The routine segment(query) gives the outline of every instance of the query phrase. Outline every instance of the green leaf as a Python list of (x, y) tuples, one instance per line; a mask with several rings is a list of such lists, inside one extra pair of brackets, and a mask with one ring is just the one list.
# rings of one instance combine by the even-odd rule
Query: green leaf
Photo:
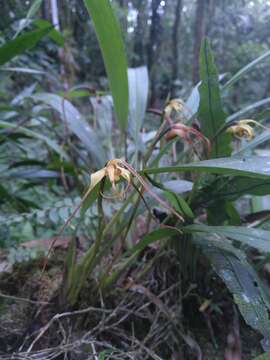
[(113, 272), (106, 280), (102, 286), (105, 287), (111, 285), (116, 281), (126, 268), (132, 264), (140, 253), (142, 251), (148, 246), (152, 243), (159, 240), (168, 238), (172, 236), (179, 235), (179, 231), (175, 228), (162, 228), (152, 231), (154, 232), (149, 233), (142, 238), (134, 247), (126, 252), (123, 256), (125, 259), (118, 269)]
[[(29, 210), (29, 208), (38, 208), (38, 206), (33, 202), (27, 200), (21, 197), (17, 196), (13, 193), (10, 193), (4, 186), (0, 184), (0, 195), (1, 203), (6, 203), (6, 204), (20, 212), (24, 212)], [(4, 221), (5, 226), (7, 223), (7, 221)]]
[(255, 120), (261, 122), (265, 120), (269, 119), (270, 115), (270, 109), (268, 108), (264, 110), (259, 113), (256, 113), (253, 118)]
[[(190, 218), (193, 219), (194, 215), (191, 209), (185, 200), (179, 195), (175, 192), (179, 192), (180, 189), (181, 191), (181, 180), (171, 181), (170, 180), (169, 184), (178, 185), (178, 189), (174, 185), (174, 190), (171, 190), (165, 186), (166, 183), (162, 184), (153, 179), (149, 177), (147, 177), (149, 181), (153, 184), (153, 186), (157, 187), (157, 191), (162, 193), (167, 199), (174, 209), (184, 215), (184, 217)], [(191, 182), (187, 182), (189, 187)]]
[(64, 95), (67, 98), (73, 98), (88, 97), (89, 99), (90, 92), (89, 94), (89, 90), (79, 89), (73, 89), (75, 90), (70, 90), (66, 92), (64, 91), (59, 92), (59, 95), (63, 97)]
[[(220, 210), (219, 205), (225, 202), (231, 202), (236, 200), (242, 196), (247, 194), (261, 196), (270, 194), (270, 176), (266, 179), (260, 179), (247, 177), (235, 176), (231, 177), (217, 176), (205, 176), (201, 178), (201, 183), (197, 183), (197, 190), (192, 199), (192, 207), (196, 208), (202, 206), (206, 208), (213, 207), (211, 206), (217, 207), (218, 211)], [(219, 212), (215, 211), (214, 214), (215, 218), (219, 218)]]
[(230, 87), (235, 83), (249, 72), (260, 63), (270, 56), (270, 51), (267, 51), (267, 52), (263, 54), (254, 60), (252, 61), (241, 69), (233, 76), (232, 75), (231, 79), (224, 84), (223, 89), (227, 89), (226, 90)]
[(28, 68), (16, 67), (3, 67), (5, 68), (0, 68), (0, 71), (4, 71), (17, 72), (26, 73), (35, 74), (39, 74), (44, 75), (45, 73), (44, 71), (35, 69)]
[(260, 332), (264, 337), (261, 343), (265, 351), (270, 351), (270, 331), (269, 316), (267, 306), (267, 301), (263, 295), (264, 291), (261, 287), (262, 286), (256, 274), (245, 258), (242, 252), (235, 250), (230, 246), (224, 246), (224, 239), (216, 240), (212, 241), (211, 238), (202, 238), (194, 242), (200, 246), (201, 246), (204, 253), (209, 259), (214, 269), (224, 282), (232, 294), (233, 294), (234, 300), (247, 324)]
[(263, 230), (255, 228), (249, 228), (238, 226), (209, 226), (201, 224), (197, 224), (195, 225), (190, 225), (183, 228), (184, 231), (193, 232), (199, 232), (211, 234), (217, 234), (221, 236), (224, 236), (231, 239), (239, 241), (242, 243), (258, 249), (264, 252), (270, 252), (270, 231)]
[(26, 18), (20, 21), (20, 25), (14, 37), (15, 39), (29, 23), (29, 20), (36, 14), (39, 9), (41, 5), (43, 0), (35, 0), (32, 4), (27, 14)]
[(55, 171), (47, 170), (33, 168), (29, 169), (30, 168), (27, 169), (10, 172), (5, 172), (4, 174), (0, 175), (0, 178), (15, 178), (30, 179), (39, 178), (43, 179), (52, 178), (58, 178), (60, 177), (60, 173)]
[(188, 98), (185, 103), (186, 106), (185, 116), (188, 120), (194, 116), (197, 112), (199, 107), (200, 102), (200, 98), (199, 87), (201, 84), (201, 82), (200, 82), (194, 86)]
[[(237, 225), (241, 224), (241, 221), (239, 216), (231, 203), (222, 198), (217, 200), (213, 195), (213, 199), (210, 199), (208, 204), (205, 207), (207, 211), (207, 223), (210, 225)], [(210, 195), (211, 197), (211, 192)]]
[(36, 14), (40, 7), (43, 1), (44, 0), (35, 0), (32, 4), (27, 14), (27, 17), (25, 18), (30, 18), (34, 16)]
[(253, 195), (261, 196), (270, 194), (270, 178), (266, 179), (261, 179), (241, 177), (234, 177), (229, 180), (225, 189), (226, 190), (215, 194), (215, 198), (219, 199), (220, 198), (225, 198), (232, 201), (237, 199), (241, 196), (246, 194)]
[[(227, 201), (225, 203), (225, 209), (227, 216), (229, 220), (229, 224), (231, 225), (235, 225), (239, 226), (242, 223), (240, 215), (235, 207), (231, 202)], [(218, 225), (220, 225), (219, 223)]]
[(108, 95), (100, 97), (95, 96), (91, 96), (89, 99), (91, 103), (94, 115), (95, 122), (96, 126), (96, 130), (100, 136), (102, 148), (106, 149), (106, 153), (108, 154), (108, 158), (112, 159), (115, 158), (115, 153), (113, 143), (113, 136), (114, 138), (113, 131), (114, 126), (113, 117), (113, 101), (111, 95)]
[(129, 114), (130, 118), (129, 125), (130, 131), (135, 141), (136, 152), (138, 150), (139, 134), (143, 121), (145, 114), (147, 104), (148, 88), (149, 82), (147, 68), (144, 66), (140, 67), (134, 68), (129, 68), (128, 71), (129, 97)]
[(128, 108), (128, 88), (127, 63), (121, 31), (109, 0), (84, 0), (85, 5), (93, 21), (96, 32), (102, 52), (107, 73), (114, 102), (114, 106), (117, 117), (119, 127), (124, 132), (127, 126)]
[(140, 252), (145, 249), (145, 247), (150, 245), (152, 243), (161, 239), (165, 238), (179, 234), (179, 231), (175, 228), (161, 228), (151, 232), (146, 235), (131, 249), (126, 253), (129, 255), (133, 255)]
[(96, 162), (97, 167), (103, 166), (107, 159), (107, 157), (100, 143), (100, 141), (95, 131), (93, 130), (80, 113), (69, 101), (57, 95), (48, 93), (40, 93), (35, 95), (31, 96), (32, 99), (43, 102), (50, 106), (59, 113), (64, 124), (66, 123), (69, 128), (81, 141), (92, 156), (94, 161)]
[(69, 289), (76, 280), (75, 276), (76, 274), (76, 241), (75, 237), (73, 237), (69, 244), (68, 249), (66, 260), (66, 271), (64, 284), (65, 284), (66, 289)]
[(200, 100), (198, 115), (201, 125), (201, 129), (205, 136), (210, 139), (214, 139), (212, 145), (212, 157), (216, 158), (230, 155), (231, 151), (230, 146), (230, 137), (224, 132), (215, 138), (215, 135), (217, 134), (219, 129), (225, 125), (226, 114), (223, 110), (221, 100), (219, 85), (219, 79), (217, 70), (215, 66), (213, 57), (208, 39), (206, 39), (202, 42), (200, 56), (200, 69), (201, 85), (199, 86)]
[(31, 137), (40, 140), (45, 143), (48, 147), (52, 149), (57, 153), (64, 159), (68, 161), (69, 159), (68, 155), (66, 153), (55, 141), (40, 133), (35, 132), (26, 128), (22, 126), (17, 127), (19, 126), (16, 124), (12, 124), (4, 121), (0, 121), (0, 128), (7, 129), (13, 129), (14, 132), (23, 134), (23, 135)]
[(262, 354), (253, 359), (254, 360), (270, 360), (270, 354), (269, 353), (265, 353), (263, 354)]
[(190, 181), (185, 180), (181, 179), (177, 179), (179, 180), (173, 180), (165, 181), (163, 182), (164, 188), (165, 188), (176, 194), (180, 194), (191, 191), (193, 186), (193, 183)]
[(193, 171), (210, 173), (214, 174), (235, 175), (248, 177), (260, 179), (265, 179), (269, 178), (270, 174), (270, 158), (266, 157), (254, 156), (240, 158), (234, 157), (222, 158), (202, 161), (183, 165), (179, 166), (175, 166), (155, 168), (144, 169), (141, 174), (156, 174), (161, 173), (180, 172), (193, 170)]
[(86, 191), (87, 194), (83, 203), (81, 207), (80, 216), (82, 218), (84, 217), (86, 212), (88, 209), (96, 200), (97, 199), (100, 192), (100, 184), (99, 182), (96, 186)]
[(48, 35), (51, 39), (52, 40), (61, 47), (63, 47), (65, 42), (65, 40), (63, 36), (60, 32), (53, 28), (53, 26), (49, 21), (42, 19), (38, 19), (33, 21), (34, 25), (38, 27), (39, 29), (43, 29), (47, 27), (51, 27), (52, 28)]
[(12, 59), (16, 56), (34, 47), (39, 41), (41, 39), (46, 35), (52, 30), (52, 26), (46, 26), (45, 28), (39, 29), (33, 31), (27, 32), (24, 34), (19, 36), (14, 39), (7, 42), (2, 46), (0, 48), (0, 66), (6, 63)]
[(178, 196), (173, 192), (166, 190), (164, 190), (163, 193), (164, 195), (175, 210), (179, 212), (185, 216), (183, 217), (186, 217), (192, 219), (194, 218), (194, 215), (192, 211), (187, 203), (182, 197), (178, 195)]
[(270, 139), (270, 131), (267, 130), (265, 131), (259, 135), (255, 136), (255, 138), (251, 141), (247, 142), (235, 155), (239, 156), (243, 155), (248, 152), (249, 152), (258, 146), (267, 141)]
[(270, 103), (270, 97), (267, 97), (252, 104), (247, 106), (244, 108), (231, 115), (226, 119), (226, 123), (230, 123), (236, 120), (241, 117), (247, 113), (253, 112), (255, 110), (260, 107)]

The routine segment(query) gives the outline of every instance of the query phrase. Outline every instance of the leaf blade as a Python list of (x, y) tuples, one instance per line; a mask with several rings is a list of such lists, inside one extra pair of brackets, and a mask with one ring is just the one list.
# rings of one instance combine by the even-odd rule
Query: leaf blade
[(44, 19), (37, 19), (33, 21), (33, 22), (36, 27), (40, 29), (43, 29), (49, 26), (53, 27), (52, 28), (48, 35), (55, 43), (61, 47), (63, 47), (65, 43), (65, 39), (63, 35), (57, 30), (56, 30), (50, 22)]
[(142, 125), (146, 109), (148, 92), (148, 86), (149, 82), (147, 68), (143, 66), (135, 68), (128, 68), (129, 93), (129, 110), (130, 120), (129, 125), (136, 143), (138, 142), (138, 138), (140, 129)]
[(48, 105), (58, 112), (63, 122), (66, 123), (70, 130), (79, 138), (93, 158), (96, 163), (97, 167), (103, 166), (106, 160), (106, 155), (101, 145), (97, 135), (87, 122), (85, 120), (79, 111), (67, 100), (57, 95), (48, 93), (40, 93), (30, 97), (36, 101), (40, 101)]
[(263, 99), (249, 105), (240, 110), (233, 114), (228, 117), (227, 116), (226, 123), (230, 123), (234, 121), (238, 118), (240, 118), (247, 113), (249, 113), (258, 108), (262, 106), (270, 103), (270, 97), (268, 97)]
[(235, 240), (239, 241), (244, 244), (258, 249), (264, 252), (270, 252), (270, 232), (266, 230), (252, 228), (248, 228), (239, 226), (211, 226), (200, 224), (194, 225), (188, 225), (183, 229), (189, 232), (194, 232), (212, 234), (214, 233), (221, 236)]
[(223, 89), (224, 90), (229, 88), (235, 83), (249, 72), (256, 66), (260, 63), (264, 61), (266, 58), (270, 56), (270, 51), (267, 51), (267, 52), (261, 55), (255, 59), (239, 70), (236, 74), (232, 76), (230, 80), (229, 80), (224, 84)]
[(183, 165), (179, 166), (175, 166), (155, 168), (144, 169), (141, 173), (150, 174), (166, 173), (175, 172), (174, 173), (192, 170), (199, 172), (203, 172), (215, 174), (234, 175), (242, 176), (260, 179), (265, 179), (269, 178), (270, 174), (270, 158), (266, 157), (258, 156), (251, 156), (249, 157), (235, 157), (221, 158), (201, 161)]
[(108, 0), (84, 0), (85, 5), (91, 18), (92, 18), (104, 60), (106, 70), (109, 80), (111, 90), (114, 102), (115, 114), (116, 112), (119, 127), (124, 132), (127, 126), (128, 106), (128, 88), (127, 63), (123, 41), (120, 28), (115, 16), (111, 5)]
[(49, 26), (44, 28), (31, 31), (19, 36), (14, 39), (7, 42), (2, 46), (0, 48), (0, 66), (4, 65), (6, 63), (15, 57), (23, 52), (32, 48), (37, 44), (39, 40), (49, 33), (52, 29), (52, 28), (53, 27)]
[(224, 282), (229, 290), (234, 295), (234, 300), (247, 324), (248, 324), (261, 333), (264, 337), (261, 343), (265, 351), (269, 351), (269, 346), (268, 344), (270, 339), (269, 324), (269, 317), (267, 309), (267, 304), (260, 288), (255, 286), (255, 284), (258, 280), (251, 266), (245, 260), (242, 253), (235, 251), (228, 246), (224, 247), (221, 241), (216, 241), (214, 242), (204, 237), (199, 243), (204, 253), (210, 261), (212, 266), (217, 274)]
[(230, 137), (225, 133), (220, 134), (216, 139), (215, 136), (220, 128), (222, 128), (225, 124), (226, 115), (222, 107), (220, 94), (218, 73), (216, 68), (208, 39), (207, 38), (202, 41), (200, 56), (200, 70), (201, 84), (199, 87), (200, 100), (198, 114), (201, 123), (202, 131), (210, 140), (215, 138), (212, 145), (212, 150), (211, 157), (218, 157), (229, 156), (231, 152), (230, 145)]

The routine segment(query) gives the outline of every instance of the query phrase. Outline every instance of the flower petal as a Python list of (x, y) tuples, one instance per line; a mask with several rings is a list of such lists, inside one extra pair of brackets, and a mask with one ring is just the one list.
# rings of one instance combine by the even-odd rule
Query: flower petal
[(104, 168), (102, 169), (101, 169), (94, 173), (92, 173), (90, 178), (91, 180), (90, 186), (89, 190), (92, 189), (105, 177), (106, 173), (106, 169)]

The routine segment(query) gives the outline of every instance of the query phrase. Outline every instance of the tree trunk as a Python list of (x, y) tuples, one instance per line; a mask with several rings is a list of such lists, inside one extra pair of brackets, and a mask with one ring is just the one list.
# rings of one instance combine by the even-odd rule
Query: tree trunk
[(206, 36), (210, 37), (211, 39), (212, 27), (214, 24), (215, 15), (217, 7), (216, 1), (214, 0), (208, 0), (208, 2), (206, 12), (208, 14), (207, 17), (207, 23), (205, 27), (205, 32)]
[(161, 20), (161, 16), (158, 11), (161, 1), (162, 0), (152, 0), (151, 5), (151, 22), (149, 38), (147, 48), (147, 63), (151, 81), (151, 91), (150, 104), (153, 105), (156, 99), (156, 70), (154, 65), (157, 60), (157, 48), (160, 47), (161, 37), (162, 31)]
[(42, 16), (43, 19), (48, 20), (50, 19), (50, 15), (49, 4), (47, 1), (43, 1), (42, 4), (41, 8)]
[(207, 0), (197, 0), (195, 19), (194, 28), (194, 39), (193, 52), (194, 56), (193, 60), (192, 77), (193, 84), (196, 84), (199, 80), (199, 60), (200, 48), (203, 36), (204, 36), (205, 32), (204, 26), (205, 14), (205, 9), (207, 2)]
[(148, 61), (148, 66), (149, 72), (151, 72), (155, 59), (155, 51), (158, 41), (160, 33), (161, 28), (160, 23), (160, 14), (158, 13), (158, 9), (160, 5), (161, 0), (152, 0), (151, 5), (151, 24), (150, 29), (149, 40), (147, 48)]
[(52, 0), (50, 1), (51, 7), (51, 13), (52, 19), (52, 23), (57, 31), (60, 31), (59, 17), (58, 12), (58, 7), (57, 0)]
[(119, 0), (119, 3), (120, 7), (124, 8), (125, 4), (125, 0)]
[[(60, 62), (60, 73), (64, 91), (68, 91), (69, 87), (69, 81), (67, 73), (66, 68), (68, 64), (68, 58), (67, 56), (65, 47), (63, 48), (60, 47), (58, 50), (58, 54)], [(60, 31), (59, 13), (57, 0), (50, 0), (51, 12), (52, 23), (57, 31)]]
[(174, 81), (177, 80), (179, 71), (179, 65), (178, 67), (179, 61), (179, 29), (181, 21), (181, 16), (182, 12), (183, 2), (182, 0), (177, 0), (175, 11), (175, 17), (172, 32), (172, 64), (171, 85), (171, 90), (172, 96), (176, 96), (175, 91), (176, 93), (176, 89), (174, 85)]
[(134, 56), (132, 60), (132, 66), (135, 67), (143, 65), (145, 65), (145, 59), (144, 42), (143, 42), (147, 24), (146, 22), (147, 20), (145, 15), (146, 11), (146, 2), (143, 0), (141, 0), (136, 9), (138, 11), (137, 20), (134, 36)]

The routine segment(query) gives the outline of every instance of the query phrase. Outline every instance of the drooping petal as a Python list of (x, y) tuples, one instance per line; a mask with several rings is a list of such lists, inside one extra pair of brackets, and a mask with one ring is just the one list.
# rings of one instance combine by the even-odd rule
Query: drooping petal
[(112, 163), (108, 163), (108, 165), (106, 167), (106, 174), (108, 177), (112, 185), (114, 191), (116, 190), (115, 183), (119, 178), (119, 177), (115, 172), (115, 167)]
[(106, 175), (106, 170), (107, 169), (103, 168), (101, 169), (96, 172), (91, 174), (90, 178), (91, 182), (90, 185), (90, 189), (93, 189)]
[(187, 138), (187, 134), (186, 130), (182, 129), (178, 129), (175, 128), (171, 129), (167, 134), (166, 132), (165, 139), (168, 141), (178, 136), (179, 137), (183, 139), (186, 139)]

